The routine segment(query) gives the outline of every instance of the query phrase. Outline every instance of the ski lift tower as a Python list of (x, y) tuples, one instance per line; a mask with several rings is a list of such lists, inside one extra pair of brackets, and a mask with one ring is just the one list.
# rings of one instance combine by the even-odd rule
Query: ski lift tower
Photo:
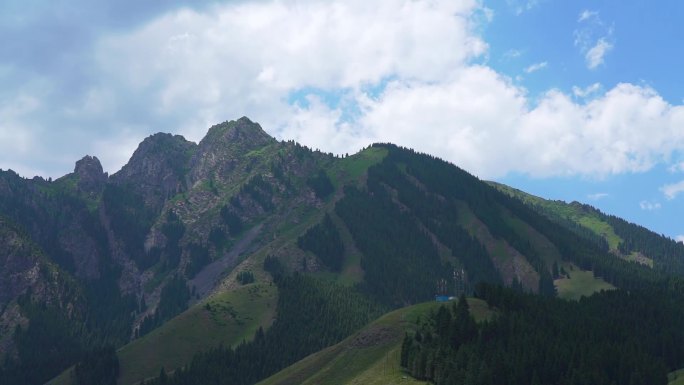
[(460, 269), (454, 269), (453, 273), (454, 287), (455, 292), (454, 295), (457, 299), (460, 295), (466, 293), (467, 285), (467, 275), (464, 269), (462, 268)]

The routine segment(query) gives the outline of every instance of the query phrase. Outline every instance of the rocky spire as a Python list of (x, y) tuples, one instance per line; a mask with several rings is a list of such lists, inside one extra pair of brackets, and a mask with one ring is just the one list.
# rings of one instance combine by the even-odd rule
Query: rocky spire
[(108, 177), (108, 174), (104, 172), (101, 163), (97, 157), (87, 155), (80, 160), (76, 162), (74, 173), (78, 178), (77, 186), (78, 190), (89, 195), (94, 194), (99, 194), (103, 189)]

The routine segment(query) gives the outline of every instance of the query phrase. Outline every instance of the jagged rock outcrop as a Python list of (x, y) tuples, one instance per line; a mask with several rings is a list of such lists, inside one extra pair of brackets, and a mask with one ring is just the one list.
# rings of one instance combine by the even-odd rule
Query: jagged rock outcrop
[(92, 199), (97, 197), (103, 190), (108, 178), (108, 174), (103, 171), (103, 168), (98, 158), (93, 156), (86, 155), (84, 158), (76, 162), (74, 173), (78, 178), (76, 187), (79, 192)]
[(190, 185), (193, 186), (205, 180), (219, 180), (229, 184), (232, 180), (237, 166), (249, 160), (250, 152), (258, 150), (270, 144), (278, 143), (275, 139), (267, 134), (258, 124), (245, 117), (243, 117), (236, 121), (225, 122), (211, 127), (206, 136), (202, 139), (194, 156), (190, 159), (188, 179)]
[(185, 190), (185, 176), (189, 159), (195, 152), (198, 146), (193, 142), (187, 141), (183, 136), (161, 133), (157, 133), (147, 138), (140, 144), (127, 164), (119, 171), (111, 176), (111, 180), (114, 184), (127, 186), (143, 197), (145, 204), (159, 211), (167, 199)]

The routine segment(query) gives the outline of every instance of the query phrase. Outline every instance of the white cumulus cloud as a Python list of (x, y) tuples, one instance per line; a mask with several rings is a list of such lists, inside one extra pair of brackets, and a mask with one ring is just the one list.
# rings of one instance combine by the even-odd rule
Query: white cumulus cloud
[(589, 194), (587, 197), (588, 199), (598, 201), (596, 200), (600, 200), (609, 196), (609, 194), (607, 193), (596, 193), (592, 194)]
[(608, 42), (606, 38), (600, 38), (593, 47), (588, 50), (585, 55), (586, 62), (589, 69), (594, 69), (603, 64), (604, 64), (606, 54), (613, 49), (613, 43)]
[[(216, 7), (211, 14), (185, 10), (167, 14), (133, 33), (106, 38), (98, 50), (103, 70), (122, 94), (142, 94), (152, 110), (148, 113), (176, 121), (176, 130), (197, 141), (211, 123), (246, 115), (260, 122), (269, 132), (281, 138), (294, 139), (315, 148), (338, 153), (353, 152), (373, 141), (393, 142), (441, 156), (483, 177), (498, 177), (514, 171), (536, 176), (565, 175), (604, 175), (647, 170), (684, 146), (684, 134), (676, 126), (684, 121), (683, 107), (669, 105), (652, 88), (622, 83), (602, 94), (596, 85), (573, 93), (594, 94), (591, 101), (575, 102), (572, 96), (553, 89), (532, 103), (526, 90), (487, 66), (472, 64), (472, 60), (487, 53), (487, 44), (478, 35), (472, 21), (481, 9), (477, 2), (383, 0), (372, 5), (359, 0), (341, 3), (310, 0), (298, 3), (265, 2), (232, 4)], [(292, 95), (297, 95), (298, 102), (290, 103)]]
[(661, 208), (661, 204), (659, 202), (641, 201), (639, 205), (642, 210), (651, 211), (657, 210)]
[(597, 11), (583, 10), (578, 17), (579, 26), (574, 32), (575, 40), (575, 44), (584, 56), (587, 67), (592, 70), (597, 68), (605, 63), (605, 57), (615, 46), (613, 35), (613, 27), (604, 23)]
[(668, 171), (672, 173), (683, 172), (684, 172), (684, 162), (678, 162), (668, 167)]
[(580, 14), (577, 21), (579, 22), (583, 22), (588, 20), (594, 18), (598, 17), (598, 13), (597, 11), (583, 10)]
[(601, 90), (602, 86), (600, 83), (594, 83), (584, 88), (581, 88), (575, 85), (572, 89), (574, 95), (579, 98), (584, 98), (593, 95), (597, 93)]
[(671, 200), (681, 193), (684, 192), (684, 180), (681, 181), (676, 183), (670, 184), (665, 185), (660, 188), (660, 191), (665, 195), (667, 199)]
[(535, 63), (529, 66), (524, 69), (524, 72), (529, 74), (543, 69), (547, 67), (548, 66), (548, 62), (544, 61), (544, 62)]
[[(70, 165), (87, 152), (101, 158), (107, 171), (116, 172), (142, 138), (156, 131), (179, 133), (192, 140), (200, 140), (210, 125), (247, 115), (279, 139), (293, 139), (328, 152), (352, 153), (373, 142), (392, 142), (442, 157), (484, 178), (494, 178), (515, 172), (540, 177), (556, 175), (581, 175), (595, 177), (648, 170), (658, 163), (666, 163), (684, 149), (684, 107), (666, 102), (653, 88), (622, 83), (604, 91), (600, 85), (572, 89), (571, 94), (552, 89), (530, 98), (526, 89), (482, 62), (489, 48), (479, 32), (489, 13), (478, 0), (411, 0), (343, 1), (304, 0), (296, 2), (266, 0), (257, 2), (233, 2), (196, 9), (173, 9), (132, 29), (103, 34), (94, 44), (92, 75), (98, 80), (87, 85), (81, 96), (51, 105), (41, 96), (51, 91), (33, 90), (0, 111), (0, 149), (7, 152), (1, 163), (6, 167), (11, 159), (21, 159), (19, 151), (4, 140), (25, 144), (25, 154), (41, 154), (54, 142), (54, 136), (39, 135), (57, 126), (65, 149), (84, 142), (81, 154), (63, 153), (59, 162)], [(604, 35), (576, 35), (587, 51)], [(598, 14), (581, 21), (582, 26), (594, 22)]]

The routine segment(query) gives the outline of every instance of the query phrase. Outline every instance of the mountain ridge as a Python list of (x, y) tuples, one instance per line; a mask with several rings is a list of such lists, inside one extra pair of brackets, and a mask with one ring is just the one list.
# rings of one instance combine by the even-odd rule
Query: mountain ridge
[[(315, 151), (292, 141), (275, 141), (257, 124), (245, 117), (213, 126), (198, 145), (180, 136), (158, 133), (143, 140), (125, 166), (111, 176), (104, 174), (96, 157), (86, 157), (78, 162), (74, 172), (53, 182), (37, 179), (23, 179), (10, 172), (0, 172), (0, 214), (21, 228), (53, 264), (85, 293), (84, 313), (99, 321), (87, 325), (82, 337), (62, 336), (75, 342), (75, 357), (104, 343), (119, 347), (165, 324), (190, 306), (201, 306), (216, 295), (226, 294), (250, 284), (239, 281), (248, 276), (259, 284), (273, 284), (263, 265), (271, 257), (279, 261), (283, 274), (301, 273), (353, 287), (371, 300), (391, 308), (427, 300), (442, 289), (472, 292), (478, 282), (502, 283), (522, 290), (555, 296), (554, 279), (562, 277), (559, 266), (593, 272), (619, 287), (630, 289), (675, 272), (656, 271), (616, 258), (602, 236), (589, 236), (562, 221), (553, 220), (513, 196), (501, 192), (446, 161), (390, 144), (375, 144), (353, 155), (341, 157)], [(59, 299), (62, 306), (77, 302), (75, 297)], [(56, 374), (47, 371), (35, 375), (47, 379)], [(660, 258), (664, 264), (674, 264), (667, 258)], [(97, 298), (108, 298), (107, 303), (98, 303)], [(49, 297), (35, 302), (49, 304)], [(306, 238), (305, 233), (320, 234)]]

